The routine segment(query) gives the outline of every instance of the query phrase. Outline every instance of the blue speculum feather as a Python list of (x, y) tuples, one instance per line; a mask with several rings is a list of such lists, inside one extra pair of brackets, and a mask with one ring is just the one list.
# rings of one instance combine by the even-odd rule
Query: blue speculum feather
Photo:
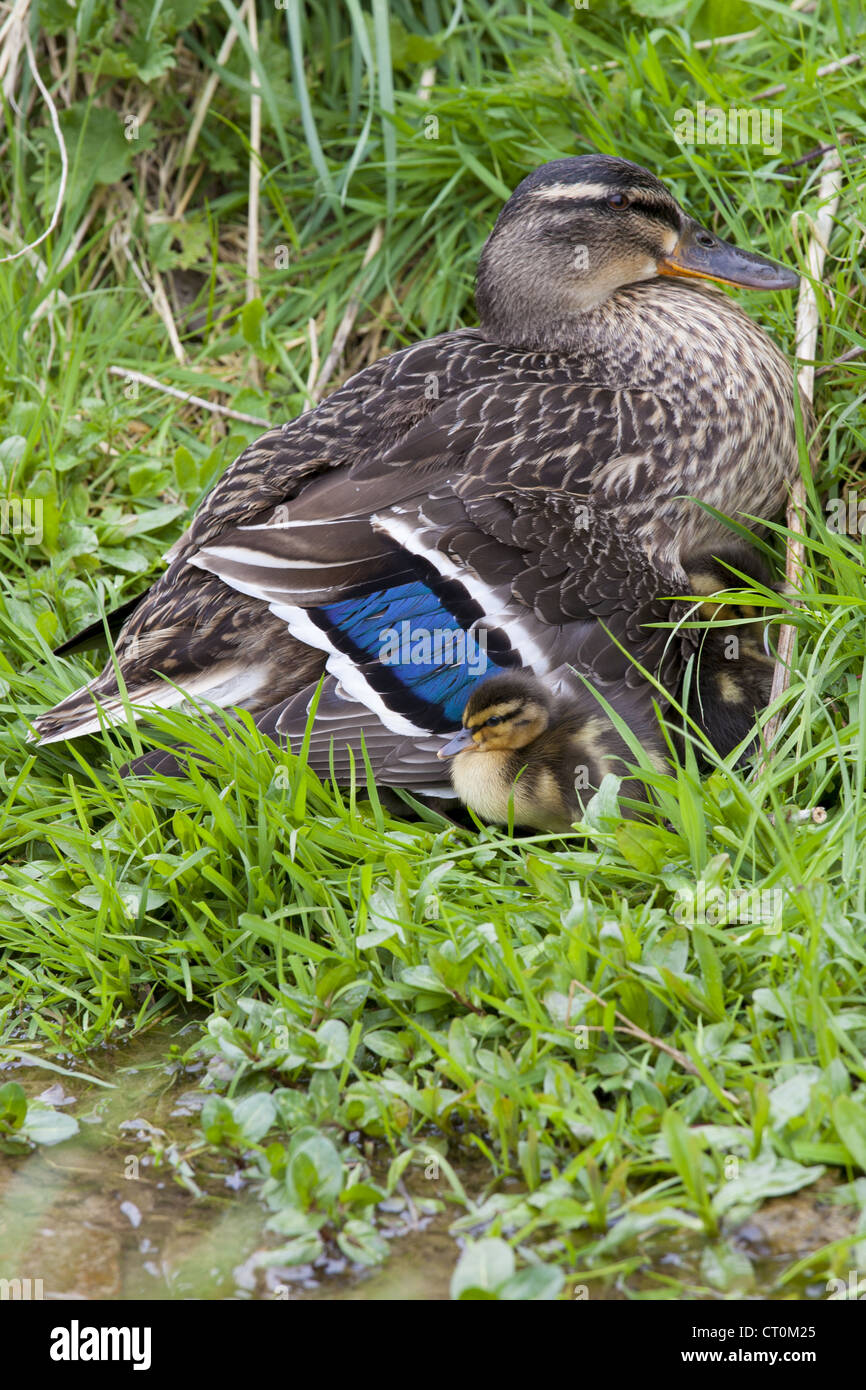
[(419, 579), (375, 592), (343, 599), (308, 611), (323, 628), (337, 647), (352, 657), (393, 709), (419, 720), (434, 732), (458, 725), (469, 694), (479, 682), (521, 663), (499, 632), (492, 636), (485, 628), (469, 630), (481, 611), (460, 586), (446, 581), (439, 584), (440, 594)]

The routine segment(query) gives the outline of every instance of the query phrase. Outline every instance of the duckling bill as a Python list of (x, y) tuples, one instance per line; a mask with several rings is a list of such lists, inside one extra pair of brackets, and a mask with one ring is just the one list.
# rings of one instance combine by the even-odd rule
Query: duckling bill
[[(565, 832), (580, 817), (582, 804), (592, 796), (607, 773), (622, 774), (634, 757), (592, 696), (555, 699), (540, 680), (524, 672), (490, 678), (475, 689), (465, 707), (462, 729), (439, 750), (438, 757), (451, 759), (451, 779), (455, 793), (466, 806), (484, 820), (506, 824), (512, 812), (515, 825), (544, 831)], [(662, 763), (657, 731), (653, 735), (647, 722), (642, 729), (642, 740), (656, 766)], [(626, 784), (623, 795), (642, 798), (639, 783)]]

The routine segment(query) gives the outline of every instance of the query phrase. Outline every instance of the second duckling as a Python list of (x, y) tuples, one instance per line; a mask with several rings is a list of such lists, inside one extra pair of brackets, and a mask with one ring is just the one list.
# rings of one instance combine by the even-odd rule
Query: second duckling
[[(483, 820), (507, 824), (512, 806), (514, 825), (545, 831), (566, 832), (581, 815), (583, 803), (597, 790), (606, 773), (622, 774), (636, 759), (591, 694), (555, 698), (538, 679), (527, 673), (517, 672), (491, 678), (473, 690), (462, 716), (463, 728), (438, 751), (439, 758), (451, 758), (451, 781), (459, 799)], [(636, 708), (628, 721), (657, 767), (663, 766), (660, 738), (649, 717)], [(624, 795), (644, 800), (640, 783), (624, 784)]]

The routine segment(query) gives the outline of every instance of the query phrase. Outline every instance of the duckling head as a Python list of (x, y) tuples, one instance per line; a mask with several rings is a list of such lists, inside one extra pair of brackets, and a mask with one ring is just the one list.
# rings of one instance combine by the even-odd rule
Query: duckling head
[(484, 753), (514, 751), (525, 747), (545, 732), (551, 721), (553, 701), (543, 684), (532, 676), (515, 673), (494, 677), (484, 682), (473, 691), (462, 714), (462, 730), (438, 751), (438, 758), (444, 758), (474, 752)]
[(751, 546), (731, 540), (711, 552), (682, 556), (682, 562), (693, 595), (703, 600), (700, 604), (700, 616), (711, 621), (723, 621), (727, 618), (737, 619), (741, 637), (760, 646), (766, 646), (765, 631), (766, 617), (762, 620), (759, 608), (753, 605), (729, 603), (725, 597), (725, 591), (754, 587), (758, 589), (779, 590), (764, 559)]
[(766, 290), (790, 289), (799, 283), (795, 273), (769, 259), (723, 241), (686, 213), (663, 183), (646, 169), (624, 159), (599, 154), (552, 160), (524, 179), (502, 209), (479, 261), (475, 300), (483, 330), (495, 341), (542, 350), (569, 350), (584, 341), (586, 316), (622, 287), (661, 276), (689, 277)]

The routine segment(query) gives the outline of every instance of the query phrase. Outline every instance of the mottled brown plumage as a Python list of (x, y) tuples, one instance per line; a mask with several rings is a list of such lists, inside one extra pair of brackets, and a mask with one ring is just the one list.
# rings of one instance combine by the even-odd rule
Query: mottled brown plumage
[[(170, 554), (168, 570), (134, 608), (117, 638), (116, 656), (130, 699), (137, 704), (177, 704), (186, 690), (194, 699), (251, 709), (264, 728), (292, 738), (325, 664), (330, 672), (322, 706), (332, 736), (343, 726), (372, 739), (378, 730), (415, 748), (449, 724), (457, 690), (435, 696), (400, 682), (352, 632), (346, 606), (387, 595), (426, 586), (460, 629), (485, 632), (505, 667), (523, 664), (560, 682), (564, 662), (605, 683), (611, 696), (639, 683), (603, 627), (644, 651), (642, 611), (664, 592), (689, 593), (684, 555), (721, 544), (725, 529), (687, 498), (693, 495), (727, 513), (770, 517), (779, 511), (797, 468), (791, 368), (760, 328), (728, 297), (691, 277), (716, 274), (734, 283), (787, 288), (796, 278), (772, 263), (727, 246), (693, 222), (654, 176), (627, 161), (587, 155), (546, 165), (523, 183), (506, 205), (485, 248), (478, 273), (479, 328), (461, 330), (406, 348), (366, 368), (315, 410), (263, 435), (227, 470)], [(35, 722), (43, 742), (99, 730), (95, 700), (108, 720), (124, 717), (113, 662), (99, 676)], [(682, 655), (663, 669), (681, 677)]]
[[(639, 545), (620, 540), (614, 566), (601, 522), (598, 553), (574, 540), (574, 569), (569, 566), (568, 529), (558, 535), (549, 510), (538, 518), (545, 549), (533, 551), (529, 536), (523, 532), (523, 551), (497, 545), (490, 552), (513, 573), (513, 590), (520, 592), (522, 561), (529, 580), (557, 562), (558, 544), (564, 547), (561, 626), (534, 624), (521, 603), (511, 605), (513, 620), (530, 639), (535, 632), (548, 640), (547, 697), (563, 710), (582, 710), (613, 737), (603, 705), (586, 688), (587, 681), (612, 705), (657, 764), (664, 749), (654, 705), (667, 715), (681, 750), (684, 736), (695, 742), (700, 762), (707, 761), (701, 733), (723, 758), (743, 742), (769, 698), (773, 664), (764, 647), (765, 620), (760, 616), (761, 591), (772, 588), (769, 572), (756, 552), (739, 541), (685, 558), (686, 580), (681, 584), (653, 563)], [(274, 705), (257, 721), (262, 733), (297, 750), (304, 741), (308, 766), (325, 778), (333, 773), (342, 783), (362, 774), (366, 759), (379, 782), (439, 796), (449, 794), (439, 765), (441, 738), (420, 731), (400, 737), (360, 701), (353, 700), (332, 675), (319, 687), (312, 682), (281, 704)], [(182, 766), (173, 755), (157, 752), (138, 760), (137, 769), (176, 774)], [(468, 703), (500, 681), (537, 683), (528, 671), (481, 681)], [(477, 550), (485, 543), (475, 535), (478, 545), (467, 552), (466, 569), (485, 572)], [(732, 603), (731, 591), (755, 589), (755, 604)], [(568, 501), (557, 499), (557, 523), (566, 523)], [(307, 728), (312, 700), (317, 700), (315, 724)], [(461, 538), (465, 547), (473, 533), (465, 528)], [(566, 616), (572, 599), (579, 617)], [(675, 700), (671, 706), (659, 685)], [(554, 573), (553, 591), (562, 577)], [(621, 767), (624, 748), (617, 744)], [(638, 786), (626, 795), (642, 795)]]

